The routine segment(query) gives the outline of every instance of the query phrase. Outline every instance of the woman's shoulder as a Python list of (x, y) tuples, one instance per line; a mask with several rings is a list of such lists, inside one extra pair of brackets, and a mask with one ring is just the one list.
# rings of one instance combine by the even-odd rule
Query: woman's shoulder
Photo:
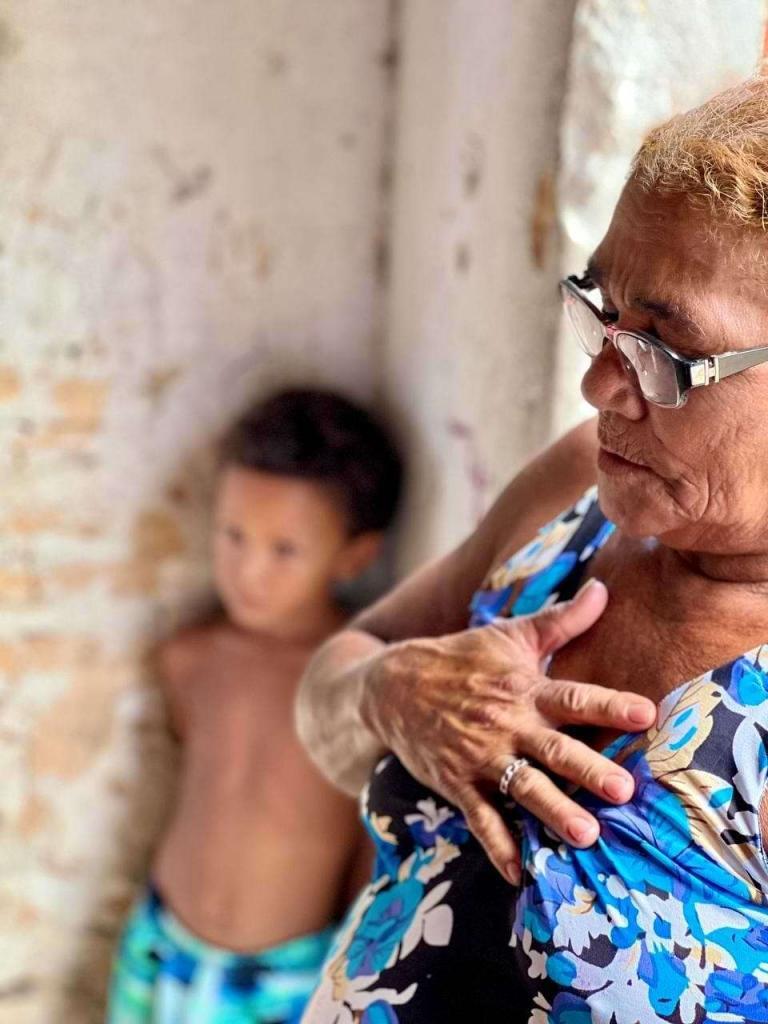
[(550, 603), (571, 597), (582, 580), (587, 565), (593, 554), (605, 543), (613, 529), (600, 510), (597, 495), (597, 487), (593, 485), (572, 505), (540, 528), (533, 538), (494, 566), (474, 595), (470, 607), (472, 624), (478, 625), (500, 616), (530, 614)]

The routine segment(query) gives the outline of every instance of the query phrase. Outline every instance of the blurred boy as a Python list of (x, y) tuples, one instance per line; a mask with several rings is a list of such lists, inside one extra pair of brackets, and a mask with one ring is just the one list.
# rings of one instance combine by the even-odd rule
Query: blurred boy
[(213, 551), (215, 584), (224, 610), (219, 620), (174, 635), (161, 649), (161, 671), (172, 726), (184, 748), (177, 805), (155, 857), (148, 889), (126, 925), (114, 973), (108, 1020), (113, 1024), (247, 1024), (298, 1021), (330, 942), (334, 923), (348, 898), (351, 864), (361, 848), (356, 805), (326, 783), (312, 766), (294, 733), (293, 708), (296, 685), (313, 650), (346, 620), (333, 595), (337, 584), (354, 579), (377, 557), (384, 531), (394, 515), (401, 475), (398, 457), (386, 436), (368, 415), (341, 398), (323, 392), (293, 391), (274, 396), (241, 418), (226, 440), (216, 493)]

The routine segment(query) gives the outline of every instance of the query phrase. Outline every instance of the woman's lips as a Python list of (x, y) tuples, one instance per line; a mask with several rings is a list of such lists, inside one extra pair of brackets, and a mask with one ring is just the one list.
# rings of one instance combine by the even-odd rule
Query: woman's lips
[(600, 448), (597, 460), (598, 467), (607, 474), (612, 475), (619, 475), (623, 473), (633, 472), (638, 472), (647, 473), (651, 471), (648, 467), (628, 460), (621, 456), (604, 448)]

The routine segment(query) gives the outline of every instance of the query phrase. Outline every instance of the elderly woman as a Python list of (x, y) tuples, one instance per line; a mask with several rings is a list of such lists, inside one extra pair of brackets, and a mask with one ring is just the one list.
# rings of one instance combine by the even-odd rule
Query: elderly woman
[[(314, 1024), (432, 1024), (440, 1021), (633, 1024), (639, 1022), (768, 1021), (768, 824), (764, 796), (768, 762), (768, 415), (768, 80), (759, 78), (655, 129), (638, 152), (610, 226), (583, 275), (563, 281), (561, 294), (577, 339), (592, 359), (582, 393), (598, 411), (597, 486), (546, 526), (554, 496), (577, 483), (586, 440), (570, 437), (514, 483), (477, 535), (449, 558), (415, 576), (328, 644), (309, 673), (300, 710), (300, 727), (320, 761), (340, 760), (334, 729), (349, 755), (335, 770), (349, 782), (366, 757), (386, 748), (363, 797), (364, 814), (379, 853), (374, 876), (346, 922), (305, 1020)], [(459, 631), (457, 607), (476, 586), (469, 631)], [(473, 572), (491, 559), (496, 564), (483, 582)], [(566, 480), (548, 482), (541, 474), (565, 469)], [(583, 724), (579, 739), (556, 726)]]

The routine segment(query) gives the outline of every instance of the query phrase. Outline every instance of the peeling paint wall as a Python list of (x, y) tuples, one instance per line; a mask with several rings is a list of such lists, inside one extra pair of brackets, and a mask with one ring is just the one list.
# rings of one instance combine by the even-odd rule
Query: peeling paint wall
[(0, 456), (5, 493), (0, 512), (0, 962), (0, 1021), (87, 1024), (101, 1019), (101, 1000), (114, 934), (164, 812), (172, 766), (148, 656), (154, 641), (208, 595), (205, 535), (213, 437), (251, 395), (275, 383), (310, 379), (339, 385), (367, 400), (375, 392), (382, 298), (377, 270), (383, 212), (381, 175), (390, 71), (390, 13), (388, 0), (197, 2), (27, 0), (0, 4), (0, 321)]

